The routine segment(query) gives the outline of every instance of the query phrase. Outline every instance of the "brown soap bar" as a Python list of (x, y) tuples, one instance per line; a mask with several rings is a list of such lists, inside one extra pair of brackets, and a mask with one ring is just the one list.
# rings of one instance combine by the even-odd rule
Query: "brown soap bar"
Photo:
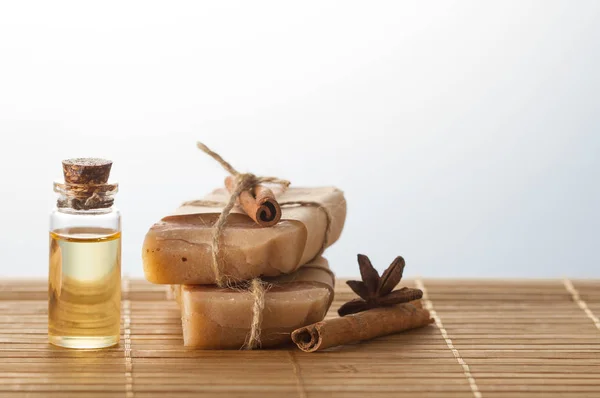
[[(194, 286), (174, 285), (175, 296), (181, 308), (184, 346), (201, 349), (240, 349), (245, 343), (249, 335), (253, 314), (254, 297), (250, 292), (225, 288), (220, 288), (210, 285)], [(329, 270), (327, 262), (324, 258), (320, 258), (302, 267), (294, 273), (273, 278), (264, 279), (270, 286), (265, 294), (262, 324), (260, 331), (261, 347), (265, 348), (291, 342), (291, 332), (299, 328), (323, 320), (333, 299), (334, 276)]]
[[(282, 217), (280, 222), (272, 227), (262, 228), (236, 206), (228, 217), (220, 242), (222, 263), (221, 273), (230, 279), (240, 281), (262, 276), (275, 276), (292, 272), (318, 255), (323, 242), (327, 226), (327, 218), (325, 212), (317, 206), (285, 205), (291, 202), (318, 202), (330, 212), (332, 219), (328, 245), (334, 243), (340, 236), (346, 218), (346, 202), (342, 191), (332, 187), (318, 188), (291, 188), (276, 197), (282, 207)], [(149, 282), (161, 284), (215, 284), (215, 276), (212, 269), (212, 242), (213, 226), (219, 216), (222, 207), (188, 205), (178, 208), (175, 214), (164, 218), (150, 229), (145, 238), (142, 255), (145, 275)], [(224, 189), (219, 189), (202, 200), (223, 203), (228, 200), (229, 195)]]

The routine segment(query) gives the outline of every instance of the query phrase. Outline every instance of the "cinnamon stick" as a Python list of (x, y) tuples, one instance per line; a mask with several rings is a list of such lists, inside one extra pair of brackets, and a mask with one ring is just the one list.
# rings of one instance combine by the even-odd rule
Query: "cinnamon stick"
[(346, 316), (323, 321), (295, 330), (292, 334), (292, 340), (302, 351), (313, 352), (340, 345), (349, 344), (372, 339), (378, 337), (428, 325), (432, 322), (429, 311), (423, 308), (420, 300), (393, 306), (376, 308)]
[[(249, 217), (253, 219), (256, 223), (262, 227), (269, 227), (278, 223), (281, 217), (281, 208), (275, 197), (273, 191), (264, 185), (258, 184), (251, 190), (243, 191), (239, 196), (237, 201)], [(229, 175), (225, 180), (225, 185), (230, 194), (235, 190), (235, 178)]]

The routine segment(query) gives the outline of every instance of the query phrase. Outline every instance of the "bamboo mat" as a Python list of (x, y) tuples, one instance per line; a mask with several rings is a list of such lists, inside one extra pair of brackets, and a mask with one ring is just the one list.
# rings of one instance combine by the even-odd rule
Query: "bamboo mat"
[[(437, 322), (425, 328), (374, 340), (363, 344), (339, 347), (326, 352), (307, 354), (291, 347), (261, 351), (190, 351), (182, 346), (179, 312), (174, 302), (165, 300), (166, 289), (137, 280), (124, 281), (122, 337), (119, 347), (98, 351), (76, 351), (52, 347), (46, 343), (47, 322), (46, 281), (0, 281), (0, 397), (213, 397), (461, 397), (600, 397), (600, 281), (537, 281), (415, 280), (403, 284), (424, 288), (426, 304)], [(344, 284), (338, 282), (335, 301), (328, 316), (336, 316), (334, 310), (354, 295)]]

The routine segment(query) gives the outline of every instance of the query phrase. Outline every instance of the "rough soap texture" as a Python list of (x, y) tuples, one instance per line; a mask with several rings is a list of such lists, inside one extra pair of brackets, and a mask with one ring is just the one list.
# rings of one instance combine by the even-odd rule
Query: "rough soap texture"
[[(323, 210), (313, 206), (285, 206), (286, 201), (309, 201), (321, 203), (332, 214), (332, 226), (328, 244), (334, 243), (340, 236), (346, 218), (346, 202), (341, 190), (331, 187), (319, 188), (291, 188), (276, 198), (282, 205), (282, 220), (273, 227), (261, 228), (236, 206), (229, 216), (221, 239), (222, 273), (233, 280), (246, 280), (261, 276), (275, 276), (292, 272), (315, 257), (321, 248), (328, 221)], [(212, 227), (220, 213), (222, 207), (181, 206), (173, 215), (164, 218), (150, 229), (145, 238), (142, 252), (145, 275), (149, 282), (161, 284), (214, 284), (215, 280), (211, 265), (211, 251)], [(217, 190), (203, 199), (209, 201), (226, 202), (229, 196), (225, 190)]]
[[(181, 308), (184, 343), (186, 347), (202, 349), (238, 349), (243, 346), (250, 331), (254, 298), (249, 292), (218, 288), (214, 286), (178, 286), (174, 286), (175, 296)], [(320, 321), (324, 318), (333, 299), (334, 276), (328, 270), (327, 260), (320, 258), (314, 262), (303, 267), (291, 274), (264, 280), (272, 285), (265, 295), (265, 303), (261, 331), (261, 344), (263, 348), (279, 345), (291, 341), (291, 332), (301, 327)]]

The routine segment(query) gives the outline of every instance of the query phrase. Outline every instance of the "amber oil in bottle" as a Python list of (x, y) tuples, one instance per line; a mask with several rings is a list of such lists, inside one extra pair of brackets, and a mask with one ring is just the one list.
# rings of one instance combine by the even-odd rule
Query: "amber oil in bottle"
[(49, 263), (49, 281), (48, 332), (50, 344), (68, 348), (95, 349), (117, 345), (120, 333), (121, 279), (121, 245), (120, 214), (113, 206), (117, 185), (106, 183), (111, 163), (100, 159), (73, 159), (63, 162), (66, 183), (55, 183), (55, 191), (59, 193), (57, 208), (51, 216)]

